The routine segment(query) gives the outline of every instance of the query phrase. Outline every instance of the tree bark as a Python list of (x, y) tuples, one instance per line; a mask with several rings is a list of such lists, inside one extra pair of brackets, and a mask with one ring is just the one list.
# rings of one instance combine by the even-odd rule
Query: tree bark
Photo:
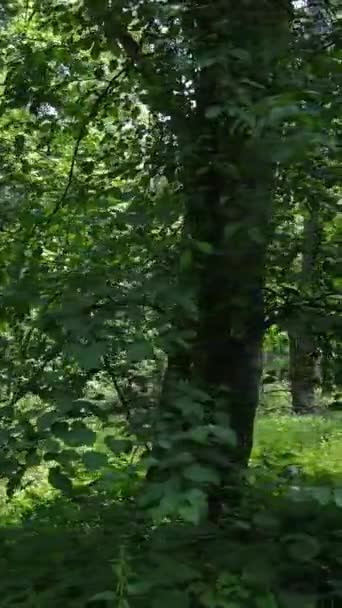
[(318, 362), (316, 354), (317, 352), (315, 343), (310, 330), (306, 331), (304, 324), (295, 332), (289, 333), (290, 351), (290, 378), (292, 402), (293, 412), (300, 415), (313, 413), (317, 408), (316, 390), (319, 384)]
[[(191, 353), (191, 362), (187, 364), (187, 381), (201, 387), (212, 398), (213, 408), (208, 421), (221, 411), (229, 415), (230, 425), (236, 436), (236, 447), (224, 446), (225, 455), (229, 464), (221, 468), (222, 487), (209, 492), (210, 517), (215, 520), (220, 513), (225, 487), (236, 485), (248, 463), (252, 447), (254, 420), (258, 404), (262, 365), (262, 347), (265, 323), (264, 314), (265, 261), (267, 246), (271, 238), (272, 198), (275, 169), (272, 159), (262, 154), (258, 142), (252, 141), (246, 127), (233, 135), (232, 120), (224, 113), (217, 118), (209, 118), (207, 110), (214, 106), (225, 107), (231, 93), (222, 66), (218, 63), (198, 70), (194, 80), (196, 101), (193, 113), (189, 116), (185, 133), (177, 133), (179, 143), (186, 211), (185, 226), (193, 246), (193, 273), (197, 283), (197, 309), (196, 336)], [(251, 16), (249, 9), (235, 10), (231, 6), (226, 9), (227, 15), (234, 23), (234, 37), (245, 27), (250, 33), (246, 44), (246, 52), (253, 53), (256, 45), (261, 45), (268, 30), (274, 32), (272, 26), (283, 27), (284, 13), (272, 12), (273, 24), (263, 18), (270, 4), (261, 2)], [(217, 3), (217, 16), (213, 5), (204, 2), (193, 13), (187, 32), (190, 40), (196, 40), (196, 53), (215, 51), (222, 41), (217, 36), (217, 26), (224, 17), (223, 4)], [(256, 61), (251, 68), (251, 78), (267, 82), (269, 66)], [(178, 366), (172, 358), (164, 381), (168, 385), (173, 371), (179, 370), (178, 377), (185, 379), (181, 352)], [(209, 248), (208, 254), (195, 246), (204, 242)], [(256, 101), (265, 94), (261, 91), (253, 93)], [(232, 43), (241, 45), (240, 38)], [(239, 76), (235, 72), (232, 76), (238, 80)]]
[[(211, 107), (225, 107), (232, 93), (226, 67), (219, 62), (199, 70), (194, 81), (196, 100), (195, 109), (189, 123), (189, 132), (196, 137), (191, 146), (180, 144), (183, 166), (183, 181), (186, 204), (186, 223), (192, 242), (206, 242), (212, 253), (202, 253), (194, 248), (194, 272), (198, 282), (197, 297), (198, 318), (197, 335), (193, 352), (193, 377), (212, 396), (214, 401), (229, 414), (231, 428), (235, 431), (237, 442), (236, 449), (231, 454), (231, 462), (242, 468), (247, 465), (252, 447), (254, 418), (258, 403), (262, 364), (262, 346), (264, 331), (264, 311), (265, 259), (267, 247), (271, 237), (272, 197), (275, 168), (269, 156), (262, 154), (259, 143), (251, 138), (248, 127), (243, 127), (238, 133), (234, 132), (232, 119), (225, 112), (217, 118), (209, 118), (208, 111)], [(215, 52), (223, 42), (228, 45), (227, 34), (233, 45), (242, 46), (255, 61), (250, 68), (254, 79), (266, 84), (271, 68), (270, 63), (261, 61), (261, 44), (269, 43), (267, 35), (271, 36), (273, 46), (275, 30), (279, 32), (278, 42), (284, 36), (284, 22), (288, 27), (288, 13), (268, 3), (260, 1), (253, 11), (228, 3), (226, 8), (220, 3), (209, 7), (206, 1), (193, 12), (193, 20), (187, 26), (189, 39), (196, 41), (196, 54)], [(220, 35), (218, 24), (225, 18), (232, 30)], [(257, 91), (252, 94), (257, 102), (266, 93)], [(249, 34), (247, 40), (241, 41), (240, 33), (243, 28)], [(230, 65), (230, 77), (239, 81), (239, 76)]]
[[(311, 321), (307, 314), (303, 311), (298, 317), (295, 324), (289, 329), (290, 352), (290, 379), (293, 411), (297, 414), (306, 414), (317, 410), (316, 390), (320, 384), (320, 376), (318, 366), (319, 352), (317, 346), (317, 341)], [(303, 238), (302, 265), (299, 289), (306, 295), (314, 292), (318, 272), (317, 261), (321, 240), (321, 229), (318, 206), (309, 208), (308, 216), (304, 219)]]

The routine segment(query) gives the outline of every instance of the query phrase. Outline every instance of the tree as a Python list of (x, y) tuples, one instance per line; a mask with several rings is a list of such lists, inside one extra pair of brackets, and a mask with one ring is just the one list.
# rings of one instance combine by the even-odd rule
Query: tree
[[(312, 162), (313, 166), (309, 171), (311, 175), (306, 177), (306, 187), (300, 189), (299, 196), (304, 197), (305, 203), (302, 243), (302, 255), (301, 268), (298, 280), (298, 288), (303, 297), (311, 299), (320, 292), (324, 299), (324, 273), (322, 265), (322, 258), (327, 259), (321, 254), (324, 248), (325, 222), (332, 222), (336, 217), (336, 207), (337, 201), (332, 188), (337, 185), (333, 177), (334, 165), (326, 146), (318, 150)], [(324, 334), (320, 328), (315, 327), (315, 322), (310, 313), (299, 315), (296, 323), (289, 330), (290, 346), (290, 373), (292, 400), (294, 412), (300, 414), (313, 412), (316, 407), (316, 388), (322, 384), (320, 369), (320, 339)], [(307, 2), (306, 10), (311, 18), (312, 45), (319, 48), (328, 44), (326, 53), (330, 53), (330, 38), (334, 27), (328, 16), (327, 6), (323, 2)], [(321, 98), (322, 108), (326, 102), (329, 111), (330, 88), (327, 95), (322, 94)], [(322, 172), (324, 167), (329, 176), (325, 181)], [(319, 69), (314, 58), (312, 62), (313, 69)], [(320, 174), (320, 183), (315, 178), (318, 170)], [(331, 285), (326, 291), (331, 294)], [(322, 176), (324, 181), (324, 186), (322, 189)]]
[[(29, 197), (20, 209), (21, 239), (15, 238), (12, 250), (20, 276), (8, 282), (15, 285), (14, 316), (18, 319), (18, 288), (31, 288), (21, 320), (30, 327), (36, 323), (63, 355), (83, 371), (107, 370), (120, 394), (117, 372), (136, 374), (135, 363), (154, 358), (158, 348), (168, 359), (158, 406), (154, 412), (152, 450), (145, 464), (151, 468), (151, 501), (164, 497), (164, 509), (178, 509), (190, 519), (200, 516), (208, 493), (213, 516), (221, 500), (221, 489), (247, 464), (252, 444), (254, 417), (258, 401), (263, 339), (266, 324), (264, 307), (267, 255), (277, 224), (277, 203), (287, 169), (312, 155), (322, 140), (318, 79), (307, 85), (308, 60), (304, 52), (298, 61), (299, 46), (295, 11), (289, 1), (228, 2), (140, 3), (88, 0), (70, 6), (56, 1), (33, 3), (25, 13), (19, 0), (4, 36), (5, 118), (11, 126), (9, 145), (16, 150), (15, 170), (6, 166), (6, 181)], [(151, 193), (150, 177), (158, 184), (157, 193)], [(201, 508), (194, 514), (193, 490)], [(18, 226), (18, 217), (12, 217), (10, 227)], [(17, 47), (8, 45), (14, 35)], [(23, 283), (22, 276), (35, 278)], [(44, 155), (36, 154), (44, 146)]]

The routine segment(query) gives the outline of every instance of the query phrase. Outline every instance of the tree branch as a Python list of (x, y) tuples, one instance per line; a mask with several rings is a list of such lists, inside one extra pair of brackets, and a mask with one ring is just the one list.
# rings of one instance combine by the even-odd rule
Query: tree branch
[(110, 378), (117, 393), (120, 402), (124, 409), (129, 423), (131, 416), (131, 406), (119, 384), (110, 364), (108, 356), (104, 355), (103, 360), (104, 366)]
[(118, 79), (121, 76), (126, 72), (126, 67), (113, 76), (103, 91), (99, 93), (89, 113), (82, 122), (78, 136), (76, 140), (73, 152), (72, 159), (67, 180), (67, 182), (61, 197), (57, 202), (53, 210), (49, 215), (49, 219), (52, 219), (57, 212), (63, 207), (68, 196), (72, 183), (79, 150), (82, 142), (87, 133), (87, 128), (97, 115), (102, 103), (112, 90), (114, 84)]

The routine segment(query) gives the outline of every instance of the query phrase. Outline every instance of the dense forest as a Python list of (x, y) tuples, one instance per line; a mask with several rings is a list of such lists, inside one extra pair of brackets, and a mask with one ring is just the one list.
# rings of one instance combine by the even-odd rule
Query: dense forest
[(341, 332), (342, 154), (342, 8), (337, 0), (5, 0), (0, 5), (0, 345), (0, 564), (0, 608), (21, 608), (334, 608), (342, 605), (342, 360)]

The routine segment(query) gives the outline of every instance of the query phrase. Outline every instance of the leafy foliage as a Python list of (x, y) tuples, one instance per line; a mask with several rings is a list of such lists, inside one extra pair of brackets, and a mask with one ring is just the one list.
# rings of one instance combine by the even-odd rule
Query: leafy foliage
[[(298, 492), (280, 470), (305, 442), (296, 436), (293, 451), (291, 422), (271, 419), (272, 440), (278, 433), (283, 452), (275, 454), (259, 438), (247, 471), (258, 399), (263, 343), (277, 357), (276, 372), (288, 355), (285, 331), (300, 342), (320, 347), (325, 357), (325, 388), (330, 391), (340, 386), (339, 362), (340, 312), (339, 254), (341, 230), (339, 217), (341, 146), (341, 16), (337, 6), (297, 6), (289, 1), (196, 2), (18, 0), (2, 3), (0, 43), (1, 100), (0, 125), (0, 189), (3, 203), (0, 213), (0, 435), (2, 442), (0, 469), (10, 503), (23, 515), (20, 544), (14, 529), (4, 530), (3, 565), (11, 571), (7, 581), (1, 581), (4, 606), (118, 606), (251, 607), (316, 606), (319, 600), (340, 598), (340, 488), (319, 482), (318, 449), (336, 450), (335, 424), (305, 420), (307, 435)], [(48, 497), (29, 498), (37, 474)], [(333, 449), (322, 435), (331, 432)], [(35, 554), (34, 572), (26, 570)], [(320, 447), (310, 448), (319, 434)]]

